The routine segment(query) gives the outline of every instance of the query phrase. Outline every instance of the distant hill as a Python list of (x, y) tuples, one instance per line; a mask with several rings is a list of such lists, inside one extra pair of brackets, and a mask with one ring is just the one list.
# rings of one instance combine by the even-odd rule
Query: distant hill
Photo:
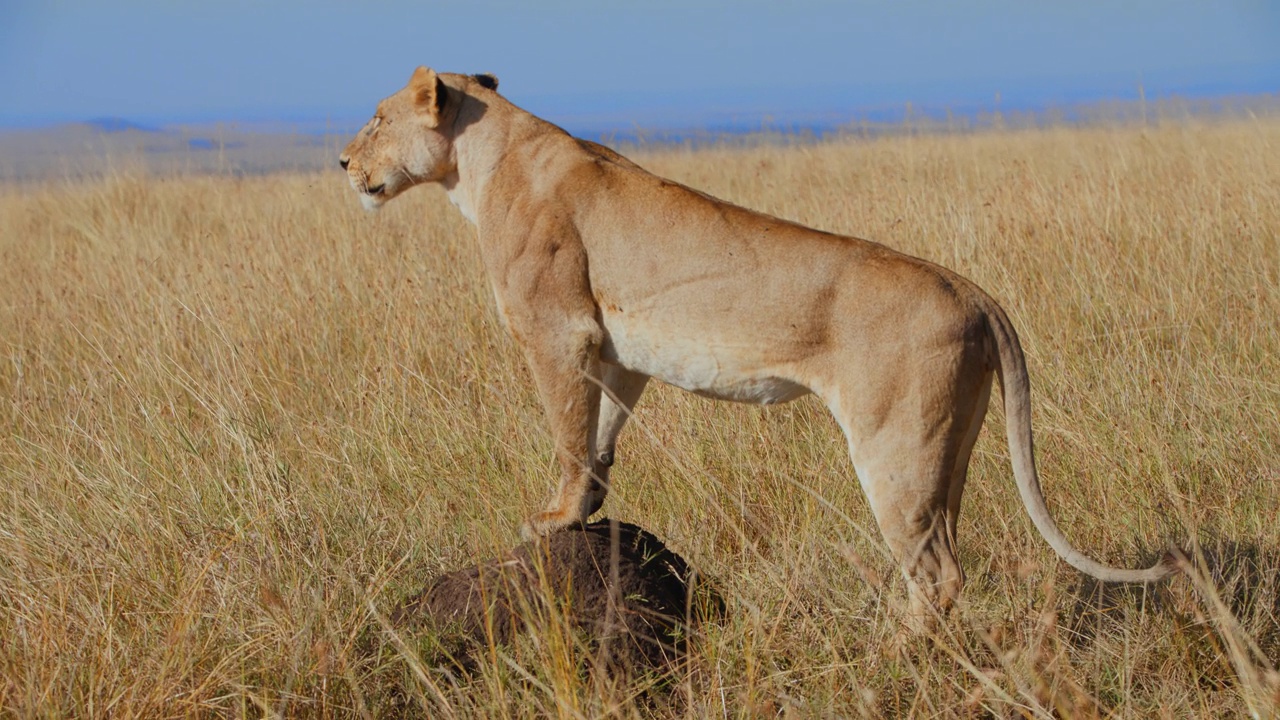
[(149, 126), (118, 117), (103, 117), (86, 120), (83, 124), (93, 130), (104, 133), (118, 133), (132, 130), (140, 132), (153, 133), (163, 132), (158, 128)]
[(337, 153), (350, 137), (343, 135), (317, 135), (281, 132), (260, 132), (242, 129), (233, 123), (200, 127), (178, 126), (152, 126), (117, 117), (101, 117), (83, 121), (35, 129), (0, 130), (0, 183), (6, 182), (99, 175), (107, 172), (142, 171), (160, 174), (203, 172), (246, 174), (259, 174), (277, 171), (309, 171), (336, 166)]
[[(841, 137), (872, 137), (904, 133), (946, 133), (1042, 127), (1049, 125), (1183, 122), (1189, 118), (1280, 116), (1280, 93), (1241, 96), (1120, 100), (1055, 105), (1033, 110), (972, 105), (937, 108), (908, 104), (816, 113), (789, 112), (777, 119), (761, 110), (740, 114), (712, 109), (683, 125), (665, 124), (641, 107), (629, 112), (561, 114), (556, 122), (576, 135), (612, 145), (704, 145), (810, 141)], [(47, 127), (7, 130), (0, 127), (0, 182), (75, 177), (134, 169), (158, 174), (203, 172), (245, 174), (330, 169), (355, 130), (345, 122), (270, 121), (210, 123), (195, 125), (149, 125), (118, 117), (101, 117)]]

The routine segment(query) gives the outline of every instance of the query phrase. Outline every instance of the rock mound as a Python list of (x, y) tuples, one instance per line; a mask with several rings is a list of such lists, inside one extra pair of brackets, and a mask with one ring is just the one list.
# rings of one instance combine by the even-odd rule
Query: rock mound
[(548, 622), (563, 622), (585, 641), (597, 663), (611, 671), (667, 667), (681, 657), (690, 626), (724, 610), (721, 601), (709, 590), (694, 591), (694, 574), (684, 559), (667, 548), (656, 536), (635, 525), (606, 519), (582, 527), (560, 531), (534, 542), (522, 544), (503, 557), (439, 576), (422, 592), (406, 601), (391, 617), (399, 627), (429, 626), (445, 641), (441, 658), (464, 670), (472, 666), (472, 652), (488, 645), (490, 633), (494, 642), (509, 644), (526, 628), (536, 631)]

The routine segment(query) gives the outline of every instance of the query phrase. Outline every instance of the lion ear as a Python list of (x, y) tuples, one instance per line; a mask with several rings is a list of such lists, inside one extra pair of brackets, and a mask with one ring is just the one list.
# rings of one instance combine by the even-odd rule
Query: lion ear
[(447, 100), (447, 91), (442, 81), (436, 72), (429, 68), (420, 66), (414, 72), (409, 82), (409, 89), (412, 95), (414, 103), (418, 110), (428, 115), (433, 125), (438, 122)]
[(481, 73), (473, 75), (473, 77), (481, 86), (490, 90), (497, 90), (498, 86), (498, 78), (494, 75), (490, 73)]

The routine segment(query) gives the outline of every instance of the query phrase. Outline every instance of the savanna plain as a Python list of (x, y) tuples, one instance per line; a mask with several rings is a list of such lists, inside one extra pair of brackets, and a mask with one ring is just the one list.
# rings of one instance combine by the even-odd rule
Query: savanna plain
[(1121, 124), (698, 147), (641, 147), (627, 152), (647, 168), (731, 201), (823, 229), (866, 237), (953, 268), (978, 282), (1009, 310), (1029, 358), (1040, 475), (1052, 513), (1077, 546), (1112, 565), (1146, 566), (1172, 543), (1189, 551), (1188, 571), (1153, 587), (1099, 587), (1060, 562), (1030, 524), (1013, 483), (998, 399), (976, 448), (958, 534), (968, 582), (960, 605), (932, 637), (901, 635), (905, 590), (862, 495), (837, 425), (812, 397), (769, 409), (719, 403), (652, 386), (623, 435), (605, 514), (646, 526), (697, 567), (724, 599), (726, 613), (692, 630), (685, 662), (668, 675), (593, 673), (590, 652), (555, 616), (509, 646), (491, 646), (469, 676), (440, 669), (431, 660), (435, 637), (396, 630), (386, 618), (435, 574), (500, 554), (518, 541), (518, 523), (544, 502), (556, 477), (549, 434), (519, 350), (499, 327), (471, 228), (437, 188), (415, 190), (375, 215), (364, 214), (337, 166), (330, 172), (261, 175), (153, 173), (122, 166), (99, 176), (5, 184), (0, 194), (0, 709), (14, 717), (306, 716), (311, 717), (1271, 717), (1280, 697), (1280, 118), (1204, 118)]

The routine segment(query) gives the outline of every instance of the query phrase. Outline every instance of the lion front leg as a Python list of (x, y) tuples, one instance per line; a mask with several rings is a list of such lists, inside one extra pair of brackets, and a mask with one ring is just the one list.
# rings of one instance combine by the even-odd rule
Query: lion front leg
[(599, 347), (600, 332), (594, 320), (583, 320), (579, 331), (537, 336), (544, 342), (527, 344), (525, 350), (547, 417), (561, 471), (559, 486), (545, 510), (528, 518), (521, 529), (521, 534), (528, 539), (545, 535), (586, 521), (601, 505), (604, 493), (592, 471), (601, 398)]

